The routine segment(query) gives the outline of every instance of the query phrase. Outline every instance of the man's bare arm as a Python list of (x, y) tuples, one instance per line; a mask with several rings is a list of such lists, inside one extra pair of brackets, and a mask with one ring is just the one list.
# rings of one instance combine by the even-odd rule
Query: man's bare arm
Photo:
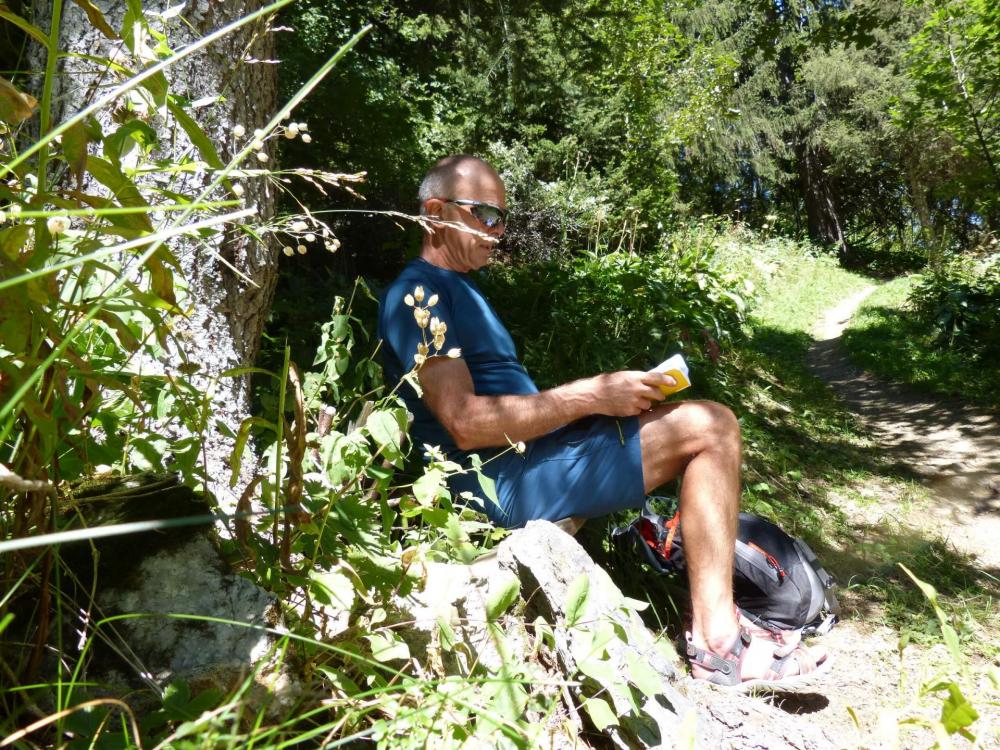
[(435, 357), (426, 361), (420, 370), (419, 377), (426, 405), (451, 435), (460, 449), (464, 450), (507, 445), (509, 441), (531, 440), (577, 419), (593, 414), (623, 417), (637, 415), (665, 397), (656, 386), (673, 384), (673, 378), (658, 372), (624, 371), (603, 374), (579, 380), (535, 394), (491, 396), (476, 396), (468, 366), (460, 359)]

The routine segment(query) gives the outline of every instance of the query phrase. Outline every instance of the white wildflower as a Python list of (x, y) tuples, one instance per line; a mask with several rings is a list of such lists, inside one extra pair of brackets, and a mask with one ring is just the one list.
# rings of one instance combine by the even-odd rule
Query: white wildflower
[(65, 233), (69, 227), (70, 223), (68, 217), (59, 215), (49, 217), (46, 223), (47, 228), (50, 234), (54, 236), (57, 236)]

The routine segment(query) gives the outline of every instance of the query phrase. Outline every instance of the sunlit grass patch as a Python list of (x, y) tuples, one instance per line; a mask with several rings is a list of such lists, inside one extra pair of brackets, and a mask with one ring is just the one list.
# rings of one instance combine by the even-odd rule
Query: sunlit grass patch
[(935, 345), (934, 336), (908, 307), (907, 298), (921, 277), (914, 275), (896, 279), (884, 285), (869, 297), (851, 321), (843, 336), (843, 344), (856, 364), (881, 377), (915, 386), (923, 390), (947, 396), (962, 396), (990, 406), (1000, 406), (1000, 379), (995, 368), (988, 367), (959, 351), (943, 349)]

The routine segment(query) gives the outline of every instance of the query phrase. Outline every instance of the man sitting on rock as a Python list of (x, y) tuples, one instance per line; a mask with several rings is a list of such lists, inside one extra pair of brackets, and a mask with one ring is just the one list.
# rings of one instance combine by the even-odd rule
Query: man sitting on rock
[[(505, 228), (505, 188), (492, 166), (470, 155), (443, 158), (428, 172), (419, 189), (420, 210), (428, 227), (420, 254), (384, 292), (379, 319), (387, 383), (395, 383), (417, 363), (422, 397), (406, 383), (399, 389), (414, 417), (411, 433), (415, 445), (436, 445), (465, 466), (468, 453), (477, 452), (486, 463), (481, 470), (495, 482), (499, 505), (486, 501), (484, 511), (497, 524), (515, 528), (535, 519), (590, 518), (641, 506), (646, 493), (684, 473), (680, 504), (692, 605), (688, 653), (694, 677), (741, 689), (764, 682), (780, 686), (810, 680), (827, 666), (826, 655), (799, 645), (797, 635), (775, 636), (740, 619), (732, 600), (733, 551), (740, 492), (741, 440), (738, 422), (728, 407), (704, 400), (664, 404), (659, 386), (673, 386), (673, 378), (658, 372), (624, 371), (599, 374), (540, 392), (517, 357), (511, 336), (468, 273), (486, 265)], [(451, 478), (452, 491), (482, 495), (477, 477), (471, 472)], [(524, 442), (523, 452), (510, 450), (510, 445)]]

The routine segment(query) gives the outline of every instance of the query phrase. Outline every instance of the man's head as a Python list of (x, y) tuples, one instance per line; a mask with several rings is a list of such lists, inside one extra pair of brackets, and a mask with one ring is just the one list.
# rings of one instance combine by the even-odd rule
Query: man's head
[(493, 168), (485, 161), (469, 155), (455, 155), (439, 160), (422, 181), (419, 191), (421, 215), (439, 220), (425, 238), (422, 256), (439, 267), (463, 272), (480, 268), (488, 262), (490, 252), (504, 233), (505, 205), (505, 192), (502, 180)]

